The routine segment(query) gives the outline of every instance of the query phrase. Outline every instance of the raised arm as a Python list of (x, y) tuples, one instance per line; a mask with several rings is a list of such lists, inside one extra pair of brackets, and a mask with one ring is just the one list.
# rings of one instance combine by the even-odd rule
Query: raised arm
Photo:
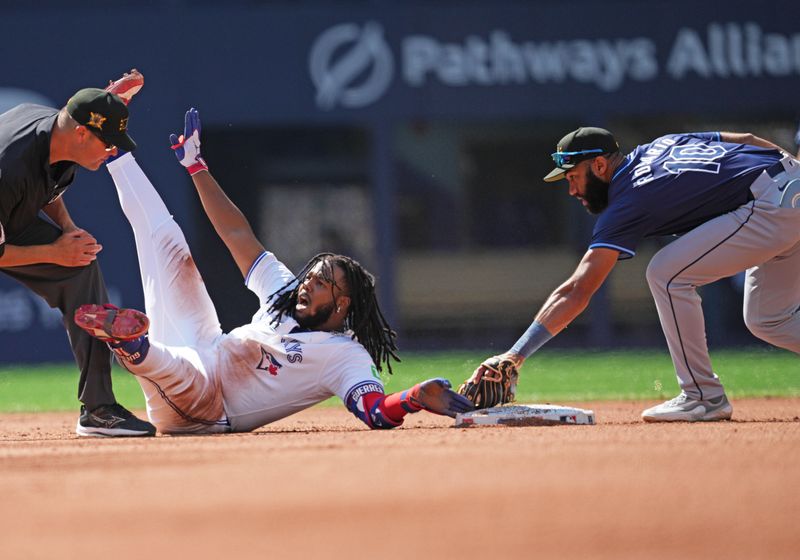
[(186, 167), (191, 176), (201, 201), (204, 210), (216, 231), (230, 252), (241, 273), (245, 278), (253, 263), (264, 251), (264, 247), (255, 236), (249, 223), (241, 211), (229, 198), (208, 170), (206, 163), (200, 155), (200, 121), (198, 111), (193, 108), (186, 112), (184, 134), (179, 137), (173, 133), (170, 137), (172, 147), (181, 164)]
[(254, 234), (250, 225), (240, 210), (227, 196), (215, 179), (206, 169), (192, 175), (193, 181), (199, 195), (203, 207), (216, 231), (230, 252), (244, 278), (254, 262), (265, 250)]

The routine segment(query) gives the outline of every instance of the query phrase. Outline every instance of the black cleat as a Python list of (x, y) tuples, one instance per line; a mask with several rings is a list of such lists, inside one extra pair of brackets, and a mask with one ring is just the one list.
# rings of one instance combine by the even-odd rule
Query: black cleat
[(101, 437), (129, 437), (154, 436), (157, 428), (148, 422), (139, 419), (121, 405), (116, 403), (109, 405), (102, 405), (89, 412), (85, 406), (81, 406), (81, 414), (76, 427), (76, 432), (78, 436)]

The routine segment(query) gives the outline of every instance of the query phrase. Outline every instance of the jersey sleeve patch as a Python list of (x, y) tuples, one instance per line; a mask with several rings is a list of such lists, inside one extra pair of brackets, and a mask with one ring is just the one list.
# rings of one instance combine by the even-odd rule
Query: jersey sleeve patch
[(347, 393), (345, 400), (346, 403), (350, 403), (351, 401), (355, 401), (364, 394), (370, 392), (377, 392), (382, 394), (384, 391), (382, 386), (380, 383), (373, 381), (364, 381), (357, 384), (350, 389)]
[(345, 404), (348, 410), (368, 426), (373, 429), (390, 429), (399, 426), (402, 422), (397, 422), (390, 419), (383, 413), (382, 406), (385, 399), (384, 391), (381, 384), (373, 381), (366, 381), (356, 385), (348, 391), (345, 400)]

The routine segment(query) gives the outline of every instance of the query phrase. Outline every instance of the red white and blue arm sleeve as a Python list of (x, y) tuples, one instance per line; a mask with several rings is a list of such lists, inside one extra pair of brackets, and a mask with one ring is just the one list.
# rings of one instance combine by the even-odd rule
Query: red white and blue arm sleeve
[(390, 429), (402, 425), (404, 416), (409, 413), (417, 412), (421, 409), (413, 405), (404, 398), (406, 392), (385, 395), (382, 387), (378, 382), (365, 381), (353, 387), (347, 394), (345, 401), (346, 407), (358, 418), (372, 429)]

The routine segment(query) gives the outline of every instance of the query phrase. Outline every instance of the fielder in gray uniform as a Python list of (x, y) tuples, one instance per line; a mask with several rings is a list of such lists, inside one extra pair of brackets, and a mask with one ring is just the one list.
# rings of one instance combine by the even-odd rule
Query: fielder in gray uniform
[[(706, 342), (704, 319), (696, 288), (745, 270), (744, 321), (755, 337), (800, 354), (800, 163), (776, 145), (751, 134), (718, 132), (665, 135), (624, 155), (610, 131), (586, 126), (563, 136), (552, 156), (557, 167), (543, 179), (548, 182), (567, 179), (570, 195), (580, 200), (590, 213), (599, 214), (589, 247), (572, 276), (552, 293), (527, 331), (508, 352), (496, 357), (513, 362), (517, 366), (579, 315), (619, 260), (634, 257), (639, 240), (647, 236), (681, 235), (658, 252), (650, 262), (646, 273), (682, 392), (677, 397), (641, 413), (646, 422), (730, 420), (733, 411), (722, 384), (712, 368)], [(486, 361), (472, 374), (475, 381), (487, 372)]]

